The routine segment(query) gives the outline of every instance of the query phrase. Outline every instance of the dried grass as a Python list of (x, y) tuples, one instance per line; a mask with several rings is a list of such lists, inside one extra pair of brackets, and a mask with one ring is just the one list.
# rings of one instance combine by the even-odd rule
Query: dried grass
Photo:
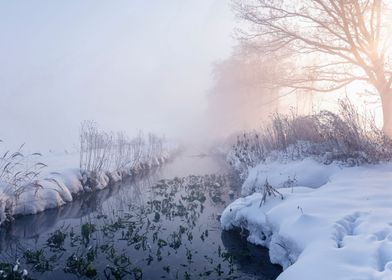
[(307, 157), (313, 157), (325, 164), (336, 162), (350, 166), (365, 164), (374, 164), (392, 160), (392, 140), (384, 134), (382, 130), (376, 127), (374, 119), (359, 114), (354, 105), (345, 99), (339, 103), (340, 110), (338, 114), (326, 111), (306, 116), (276, 114), (272, 116), (271, 121), (264, 129), (245, 133), (238, 135), (229, 155), (229, 162), (242, 172), (270, 158), (278, 157), (289, 160), (295, 160)]

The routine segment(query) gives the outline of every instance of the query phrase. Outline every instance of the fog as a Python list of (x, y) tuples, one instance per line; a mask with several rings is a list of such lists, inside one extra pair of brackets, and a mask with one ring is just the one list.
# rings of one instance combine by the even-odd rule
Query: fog
[(94, 120), (105, 130), (122, 130), (133, 136), (139, 129), (181, 139), (198, 138), (203, 134), (208, 90), (212, 82), (212, 62), (224, 59), (230, 55), (234, 41), (232, 32), (235, 22), (228, 2), (220, 0), (129, 1), (68, 0), (64, 1), (36, 0), (32, 1), (1, 1), (0, 6), (0, 86), (0, 139), (12, 145), (26, 142), (30, 148), (45, 151), (52, 149), (71, 149), (77, 143), (79, 126), (82, 120)]

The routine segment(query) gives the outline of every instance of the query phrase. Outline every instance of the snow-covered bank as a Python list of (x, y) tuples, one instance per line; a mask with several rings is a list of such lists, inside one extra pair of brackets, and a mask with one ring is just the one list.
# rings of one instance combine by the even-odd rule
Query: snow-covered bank
[(111, 168), (107, 170), (93, 171), (89, 171), (74, 167), (79, 166), (79, 154), (54, 154), (42, 156), (41, 161), (47, 163), (47, 167), (41, 172), (36, 179), (27, 184), (17, 187), (4, 181), (0, 181), (0, 225), (5, 221), (10, 220), (13, 216), (22, 215), (35, 214), (48, 209), (59, 207), (72, 201), (84, 192), (89, 192), (103, 189), (111, 186), (117, 182), (127, 178), (136, 176), (147, 172), (162, 165), (168, 161), (179, 151), (179, 147), (172, 143), (165, 143), (164, 147), (157, 153), (146, 156), (134, 161), (129, 165), (125, 165), (120, 168)]
[[(249, 194), (252, 187), (263, 185), (267, 179), (273, 186), (280, 186), (279, 192), (285, 196), (283, 200), (278, 197), (270, 197), (261, 206), (262, 194), (257, 192), (237, 200), (227, 207), (221, 217), (221, 223), (224, 229), (228, 230), (234, 227), (240, 227), (249, 231), (249, 242), (269, 247), (271, 261), (283, 266), (285, 270), (278, 279), (323, 279), (327, 280), (348, 279), (392, 279), (392, 164), (386, 164), (347, 168), (341, 168), (336, 165), (325, 166), (311, 160), (268, 166), (260, 165), (250, 170), (248, 178), (244, 185), (243, 194)], [(295, 176), (295, 184), (287, 185), (288, 178)]]

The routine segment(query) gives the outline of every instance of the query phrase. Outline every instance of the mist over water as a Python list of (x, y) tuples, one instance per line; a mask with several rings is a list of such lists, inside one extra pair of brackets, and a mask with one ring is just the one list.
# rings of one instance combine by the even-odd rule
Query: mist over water
[(228, 1), (183, 1), (177, 0), (149, 2), (143, 1), (59, 1), (40, 0), (27, 2), (4, 1), (0, 3), (0, 34), (2, 41), (0, 48), (0, 79), (1, 83), (0, 100), (0, 125), (2, 129), (0, 138), (10, 146), (27, 142), (27, 147), (43, 151), (73, 149), (78, 141), (80, 121), (95, 120), (104, 130), (123, 131), (132, 136), (140, 130), (153, 132), (170, 138), (195, 140), (205, 133), (207, 94), (212, 82), (212, 63), (230, 55), (233, 44), (232, 31), (235, 23)]

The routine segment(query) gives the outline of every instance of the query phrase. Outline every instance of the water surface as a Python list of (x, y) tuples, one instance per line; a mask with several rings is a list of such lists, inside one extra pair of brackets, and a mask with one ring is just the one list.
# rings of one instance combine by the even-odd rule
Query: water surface
[(270, 264), (267, 249), (247, 243), (246, 238), (237, 232), (225, 232), (220, 229), (219, 216), (227, 204), (233, 199), (228, 193), (238, 194), (238, 184), (228, 173), (222, 160), (218, 158), (185, 154), (166, 166), (142, 178), (122, 183), (112, 188), (86, 195), (66, 206), (30, 216), (20, 217), (8, 229), (1, 229), (0, 250), (2, 262), (14, 264), (20, 262), (19, 270), (28, 269), (30, 277), (37, 279), (220, 279), (275, 279), (281, 271), (281, 267)]

